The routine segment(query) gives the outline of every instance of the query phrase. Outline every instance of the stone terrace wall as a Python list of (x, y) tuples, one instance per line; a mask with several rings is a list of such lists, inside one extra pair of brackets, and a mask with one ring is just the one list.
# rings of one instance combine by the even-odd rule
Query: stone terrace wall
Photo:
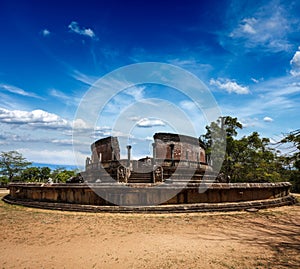
[[(164, 186), (158, 188), (142, 185), (138, 188), (131, 188), (129, 191), (127, 185), (118, 184), (96, 185), (92, 187), (99, 193), (103, 193), (100, 198), (87, 184), (30, 184), (14, 183), (9, 185), (10, 195), (10, 199), (15, 200), (21, 200), (60, 203), (70, 203), (88, 205), (98, 205), (125, 204), (130, 205), (155, 204), (159, 201), (163, 201), (165, 205), (205, 203), (218, 203), (239, 202), (261, 200), (269, 200), (272, 204), (272, 199), (276, 199), (289, 196), (289, 191), (291, 184), (287, 182), (279, 183), (243, 183), (221, 184), (214, 183), (207, 189), (200, 189), (198, 184), (192, 185), (188, 187), (178, 184), (164, 184)], [(165, 197), (174, 197), (170, 199), (165, 199)], [(106, 202), (107, 200), (115, 202), (113, 203)], [(175, 195), (170, 196), (170, 193)]]

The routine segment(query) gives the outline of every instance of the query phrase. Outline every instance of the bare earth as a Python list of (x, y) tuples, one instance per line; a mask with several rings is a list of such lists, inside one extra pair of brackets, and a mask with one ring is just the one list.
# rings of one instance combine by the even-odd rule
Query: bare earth
[(264, 210), (254, 213), (244, 212), (220, 213), (160, 214), (142, 214), (76, 213), (33, 209), (9, 205), (0, 200), (0, 223), (1, 227), (0, 260), (2, 268), (300, 268), (300, 205)]

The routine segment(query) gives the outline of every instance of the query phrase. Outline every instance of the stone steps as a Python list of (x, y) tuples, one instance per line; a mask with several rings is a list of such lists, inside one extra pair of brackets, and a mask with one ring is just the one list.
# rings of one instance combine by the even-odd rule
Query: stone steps
[(128, 183), (152, 183), (153, 181), (152, 176), (152, 172), (142, 173), (136, 172), (132, 172), (128, 180)]

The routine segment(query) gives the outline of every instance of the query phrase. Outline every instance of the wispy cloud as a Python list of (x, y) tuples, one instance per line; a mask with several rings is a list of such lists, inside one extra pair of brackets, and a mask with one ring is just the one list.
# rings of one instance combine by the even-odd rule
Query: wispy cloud
[(63, 103), (67, 105), (72, 105), (76, 106), (78, 105), (80, 101), (80, 97), (78, 96), (73, 96), (75, 95), (71, 93), (69, 94), (68, 95), (61, 91), (56, 89), (50, 89), (49, 93), (50, 95), (51, 96), (56, 98)]
[(131, 87), (123, 91), (126, 95), (130, 96), (135, 99), (134, 100), (138, 101), (142, 99), (143, 99), (144, 95), (144, 91), (146, 87), (144, 86), (134, 86), (132, 87)]
[(73, 21), (69, 24), (68, 29), (69, 27), (70, 31), (75, 33), (81, 35), (87, 36), (91, 38), (95, 38), (96, 36), (93, 30), (89, 28), (80, 27), (78, 23), (79, 22)]
[(75, 69), (70, 72), (70, 76), (77, 80), (78, 81), (79, 81), (90, 86), (94, 84), (98, 78), (87, 75)]
[(195, 58), (191, 57), (193, 58), (184, 59), (176, 58), (168, 60), (169, 63), (174, 65), (179, 66), (190, 71), (195, 72), (195, 71), (198, 72), (207, 73), (213, 70), (213, 67), (209, 64), (203, 63), (199, 60)]
[[(126, 89), (122, 91), (116, 95), (112, 97), (106, 105), (104, 111), (113, 114), (117, 113), (118, 114), (124, 109), (133, 103), (141, 101), (144, 97), (144, 93), (145, 87), (143, 86), (133, 86), (131, 87)], [(123, 86), (121, 82), (116, 82), (115, 86), (116, 85), (120, 87), (121, 90)]]
[[(291, 113), (289, 111), (294, 111), (294, 113), (298, 110), (299, 106), (300, 98), (299, 94), (300, 92), (300, 85), (296, 82), (297, 78), (289, 75), (279, 78), (267, 80), (253, 85), (252, 90), (253, 93), (249, 99), (242, 102), (234, 105), (230, 105), (230, 102), (222, 105), (222, 109), (223, 113), (235, 116), (241, 119), (244, 118), (253, 118), (258, 116), (261, 117), (261, 114), (268, 114), (272, 116), (274, 112), (277, 116), (279, 112), (280, 113)], [(259, 121), (257, 118), (257, 122)]]
[(50, 95), (54, 97), (56, 97), (63, 100), (69, 100), (70, 98), (69, 96), (60, 91), (56, 89), (51, 89), (50, 91)]
[(238, 44), (243, 44), (247, 48), (258, 48), (275, 52), (286, 51), (291, 49), (292, 45), (288, 38), (290, 33), (299, 29), (299, 19), (293, 18), (292, 20), (289, 13), (283, 5), (277, 1), (270, 1), (270, 2), (260, 7), (250, 16), (243, 17), (234, 27), (228, 36), (231, 38)]
[(2, 89), (11, 93), (16, 94), (23, 96), (36, 98), (40, 99), (44, 99), (43, 98), (34, 93), (26, 91), (18, 87), (11, 85), (2, 83), (1, 85), (0, 83), (0, 90), (2, 87)]
[(229, 93), (243, 94), (247, 94), (250, 93), (249, 88), (246, 86), (239, 85), (237, 82), (227, 79), (218, 78), (217, 80), (213, 79), (210, 80), (210, 85), (215, 86), (220, 89), (225, 90)]

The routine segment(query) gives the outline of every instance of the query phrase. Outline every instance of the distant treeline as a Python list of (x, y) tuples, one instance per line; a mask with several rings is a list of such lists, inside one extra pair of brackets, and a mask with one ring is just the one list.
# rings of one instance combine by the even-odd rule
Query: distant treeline
[(10, 151), (8, 152), (1, 152), (0, 157), (0, 185), (5, 185), (10, 182), (45, 182), (49, 181), (54, 182), (66, 182), (70, 178), (76, 176), (78, 172), (77, 170), (69, 170), (65, 168), (57, 168), (52, 170), (48, 167), (28, 167), (32, 165), (32, 163), (27, 161), (22, 155), (22, 154), (16, 151)]

